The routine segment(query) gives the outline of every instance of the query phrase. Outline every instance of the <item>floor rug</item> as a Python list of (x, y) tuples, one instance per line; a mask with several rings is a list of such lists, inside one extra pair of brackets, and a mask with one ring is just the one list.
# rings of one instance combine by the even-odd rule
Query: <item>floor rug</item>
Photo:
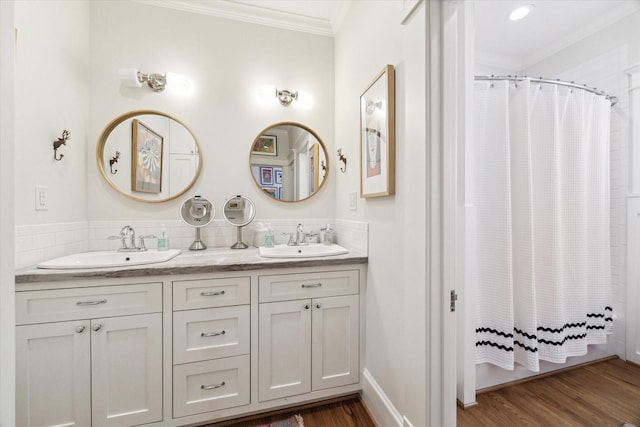
[(289, 418), (285, 420), (269, 424), (261, 425), (257, 427), (304, 427), (303, 417), (299, 415), (294, 415)]

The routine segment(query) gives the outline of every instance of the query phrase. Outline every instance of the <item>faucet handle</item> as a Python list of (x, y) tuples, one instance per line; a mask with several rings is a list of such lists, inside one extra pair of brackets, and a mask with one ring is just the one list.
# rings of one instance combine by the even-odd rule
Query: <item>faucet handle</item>
[(147, 250), (144, 239), (148, 239), (157, 238), (157, 236), (155, 235), (144, 235), (139, 237), (139, 242), (138, 249), (141, 251), (145, 251)]
[(124, 235), (121, 235), (117, 236), (110, 236), (109, 235), (108, 240), (119, 240), (121, 241), (121, 245), (119, 249), (127, 249), (126, 240), (125, 236)]

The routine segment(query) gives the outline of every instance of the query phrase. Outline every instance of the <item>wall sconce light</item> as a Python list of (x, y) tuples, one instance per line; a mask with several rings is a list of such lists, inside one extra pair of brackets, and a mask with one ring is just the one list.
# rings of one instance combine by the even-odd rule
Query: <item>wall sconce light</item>
[(282, 90), (278, 89), (273, 85), (264, 85), (256, 88), (256, 99), (258, 103), (264, 106), (274, 106), (279, 104), (285, 107), (292, 105), (294, 100), (296, 108), (309, 109), (313, 107), (314, 101), (313, 96), (304, 90), (299, 90), (294, 92), (287, 90)]
[(66, 143), (70, 138), (70, 131), (67, 130), (63, 130), (61, 137), (60, 137), (55, 141), (53, 143), (54, 156), (54, 160), (59, 161), (65, 156), (63, 154), (57, 155), (57, 151), (62, 145), (66, 145)]
[(286, 107), (290, 105), (293, 100), (297, 100), (298, 98), (298, 92), (293, 92), (293, 93), (287, 90), (278, 90), (276, 87), (276, 96), (282, 105)]
[(188, 92), (191, 88), (191, 83), (189, 79), (176, 73), (168, 72), (164, 74), (152, 73), (149, 74), (143, 73), (134, 68), (118, 69), (118, 76), (125, 87), (141, 88), (144, 83), (154, 92), (163, 92), (167, 87), (176, 88), (182, 92)]
[(347, 159), (346, 158), (342, 153), (342, 149), (341, 148), (337, 150), (337, 152), (338, 160), (343, 163), (343, 166), (339, 168), (341, 172), (344, 173), (346, 172)]

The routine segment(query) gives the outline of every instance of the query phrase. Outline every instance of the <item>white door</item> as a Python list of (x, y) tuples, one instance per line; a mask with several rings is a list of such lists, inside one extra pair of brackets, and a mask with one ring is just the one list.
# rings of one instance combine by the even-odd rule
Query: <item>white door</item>
[(123, 427), (153, 422), (162, 420), (162, 313), (101, 319), (91, 320), (91, 336), (92, 389), (93, 427)]
[(311, 300), (305, 300), (290, 301), (260, 304), (259, 309), (259, 400), (264, 401), (311, 392)]
[(313, 299), (312, 306), (312, 390), (320, 390), (350, 384), (357, 383), (359, 379), (359, 295), (354, 295)]
[(25, 427), (56, 426), (89, 426), (91, 422), (90, 381), (90, 339), (89, 320), (20, 326), (16, 327), (16, 425)]

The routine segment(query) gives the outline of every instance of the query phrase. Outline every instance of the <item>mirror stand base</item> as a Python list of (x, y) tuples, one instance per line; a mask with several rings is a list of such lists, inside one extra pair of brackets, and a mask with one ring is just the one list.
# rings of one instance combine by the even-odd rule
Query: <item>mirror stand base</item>
[(240, 241), (238, 242), (237, 242), (230, 247), (232, 249), (247, 249), (248, 247), (248, 245)]
[(207, 249), (207, 246), (202, 242), (201, 237), (200, 228), (196, 228), (195, 231), (195, 239), (189, 248), (189, 250), (194, 251)]

